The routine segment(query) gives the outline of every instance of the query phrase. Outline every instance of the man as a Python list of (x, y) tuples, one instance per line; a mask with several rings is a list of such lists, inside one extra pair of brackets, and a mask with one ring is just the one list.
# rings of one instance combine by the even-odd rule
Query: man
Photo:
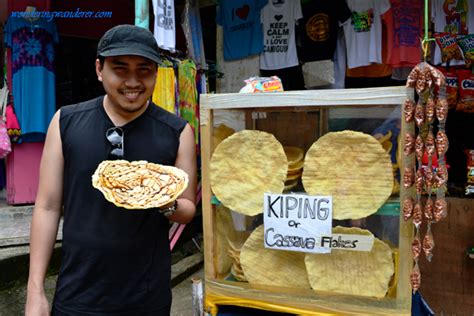
[[(55, 241), (62, 208), (64, 212), (62, 258), (51, 315), (169, 315), (171, 302), (170, 272), (171, 268), (168, 234), (169, 220), (187, 224), (195, 214), (196, 167), (195, 143), (192, 128), (183, 120), (149, 102), (155, 83), (159, 56), (158, 47), (152, 33), (145, 29), (130, 25), (119, 25), (107, 31), (98, 44), (96, 72), (106, 91), (106, 95), (89, 101), (61, 108), (54, 116), (48, 130), (40, 168), (39, 188), (31, 226), (30, 265), (27, 293), (26, 315), (49, 315), (49, 306), (44, 290), (45, 274)], [(92, 187), (91, 177), (99, 163), (109, 159), (141, 160), (179, 167), (189, 174), (189, 186), (176, 202), (159, 209), (131, 210), (120, 208), (105, 200), (101, 193)]]

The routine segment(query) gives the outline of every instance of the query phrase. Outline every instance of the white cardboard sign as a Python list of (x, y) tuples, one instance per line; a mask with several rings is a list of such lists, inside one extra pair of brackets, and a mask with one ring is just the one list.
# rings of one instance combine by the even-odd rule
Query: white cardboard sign
[(264, 243), (266, 248), (313, 253), (328, 253), (332, 250), (330, 241), (323, 247), (321, 243), (323, 236), (332, 236), (332, 196), (314, 196), (294, 194), (266, 194), (264, 196)]

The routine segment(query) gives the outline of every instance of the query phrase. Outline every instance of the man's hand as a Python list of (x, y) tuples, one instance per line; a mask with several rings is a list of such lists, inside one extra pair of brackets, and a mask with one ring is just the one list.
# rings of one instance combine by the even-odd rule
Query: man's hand
[(44, 292), (28, 292), (27, 297), (25, 309), (25, 316), (50, 316), (50, 310), (49, 303)]

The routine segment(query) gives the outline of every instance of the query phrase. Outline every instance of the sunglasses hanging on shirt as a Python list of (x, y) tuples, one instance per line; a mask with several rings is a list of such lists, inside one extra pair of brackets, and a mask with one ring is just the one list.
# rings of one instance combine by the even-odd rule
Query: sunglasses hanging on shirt
[(124, 133), (121, 127), (113, 127), (109, 128), (106, 132), (106, 137), (112, 146), (112, 151), (111, 149), (110, 155), (111, 155), (117, 158), (123, 158), (124, 154)]

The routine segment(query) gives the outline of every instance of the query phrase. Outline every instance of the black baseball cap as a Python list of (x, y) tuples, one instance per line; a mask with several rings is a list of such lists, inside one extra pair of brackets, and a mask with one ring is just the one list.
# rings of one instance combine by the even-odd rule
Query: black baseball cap
[(150, 59), (156, 63), (160, 63), (159, 48), (157, 43), (152, 33), (147, 29), (133, 25), (124, 24), (116, 26), (110, 29), (103, 35), (98, 44), (97, 51), (97, 56), (108, 57), (126, 55), (132, 55), (141, 56)]

